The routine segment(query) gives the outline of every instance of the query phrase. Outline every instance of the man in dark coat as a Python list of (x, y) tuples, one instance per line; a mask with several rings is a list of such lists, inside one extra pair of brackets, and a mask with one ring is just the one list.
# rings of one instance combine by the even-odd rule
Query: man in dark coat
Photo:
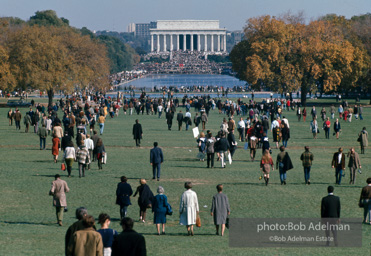
[(177, 115), (178, 126), (178, 130), (181, 131), (182, 127), (183, 118), (183, 114), (181, 110), (180, 111)]
[(119, 256), (123, 255), (132, 256), (146, 256), (146, 249), (145, 238), (140, 234), (133, 230), (134, 223), (131, 218), (122, 218), (121, 225), (123, 229), (123, 232), (117, 236), (115, 236), (112, 246), (112, 256)]
[(137, 119), (136, 118), (135, 123), (133, 126), (133, 136), (136, 143), (136, 146), (139, 147), (140, 147), (140, 141), (142, 138), (142, 127), (140, 123), (139, 125), (139, 120)]
[(339, 148), (338, 152), (334, 153), (332, 161), (332, 168), (335, 168), (336, 184), (340, 185), (341, 184), (341, 180), (343, 175), (343, 171), (345, 170), (345, 155), (342, 148)]
[(121, 182), (119, 183), (118, 184), (116, 192), (116, 204), (120, 205), (120, 214), (122, 220), (126, 215), (128, 206), (131, 205), (130, 198), (130, 197), (133, 193), (131, 186), (127, 182), (127, 178), (124, 176), (121, 177)]
[(69, 227), (66, 233), (65, 238), (65, 255), (68, 255), (67, 249), (69, 244), (71, 240), (73, 235), (76, 231), (84, 229), (82, 222), (83, 217), (87, 215), (88, 213), (86, 208), (84, 207), (81, 207), (77, 208), (75, 213), (76, 217), (78, 220)]
[(150, 164), (152, 165), (153, 171), (153, 179), (155, 179), (156, 177), (156, 169), (157, 171), (157, 179), (158, 181), (160, 180), (161, 168), (161, 164), (163, 161), (163, 154), (161, 148), (158, 147), (158, 143), (156, 142), (154, 142), (154, 147), (150, 152)]
[(166, 117), (168, 126), (168, 130), (171, 130), (172, 125), (172, 121), (174, 117), (174, 113), (170, 110), (167, 112), (166, 113)]
[(339, 223), (341, 206), (340, 203), (340, 199), (338, 196), (334, 196), (333, 191), (334, 191), (334, 187), (332, 186), (328, 186), (328, 196), (322, 198), (321, 207), (321, 213), (322, 223), (327, 225), (327, 227), (325, 231), (326, 237), (328, 237), (326, 245), (329, 246), (331, 238), (330, 237), (330, 230), (333, 234), (333, 239), (336, 247), (338, 245), (337, 240), (337, 230), (335, 226), (335, 224)]

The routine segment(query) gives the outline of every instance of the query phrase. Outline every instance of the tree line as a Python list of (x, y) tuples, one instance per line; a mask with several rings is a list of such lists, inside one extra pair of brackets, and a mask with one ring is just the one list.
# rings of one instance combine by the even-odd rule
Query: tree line
[(332, 93), (346, 93), (354, 91), (361, 94), (370, 91), (371, 63), (371, 13), (359, 16), (355, 16), (350, 19), (332, 14), (320, 18), (305, 24), (302, 14), (294, 15), (286, 14), (279, 17), (263, 16), (249, 19), (244, 29), (245, 39), (235, 46), (230, 53), (233, 68), (239, 79), (247, 81), (253, 89), (266, 89), (282, 93), (289, 93), (301, 90), (301, 103), (306, 104), (306, 96), (308, 92)]
[(109, 74), (125, 70), (130, 70), (140, 59), (133, 49), (116, 38), (108, 36), (96, 36), (86, 28), (78, 29), (71, 27), (67, 19), (58, 17), (53, 10), (39, 11), (27, 21), (12, 17), (0, 18), (0, 89), (10, 91), (16, 89), (37, 89), (48, 92), (49, 104), (52, 104), (54, 93), (60, 90), (69, 93), (78, 90), (93, 89), (105, 91), (109, 86)]

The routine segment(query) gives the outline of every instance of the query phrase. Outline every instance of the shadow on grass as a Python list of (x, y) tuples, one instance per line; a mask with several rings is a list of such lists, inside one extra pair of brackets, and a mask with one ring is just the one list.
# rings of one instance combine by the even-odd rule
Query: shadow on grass
[(20, 225), (18, 224), (27, 225), (37, 225), (52, 226), (57, 226), (57, 223), (44, 223), (40, 222), (42, 223), (32, 222), (23, 222), (19, 221), (21, 222), (11, 221), (1, 221), (0, 223), (9, 224), (13, 224)]
[[(167, 233), (166, 231), (166, 235), (159, 235), (162, 236), (182, 236), (180, 237), (184, 236), (188, 236), (188, 233), (184, 232), (186, 233)], [(142, 235), (151, 236), (160, 236), (156, 233), (155, 232), (151, 233), (141, 233)], [(194, 236), (217, 236), (214, 234), (199, 234), (195, 233)]]
[(195, 157), (196, 158), (176, 158), (169, 160), (169, 162), (174, 161), (183, 161), (181, 162), (186, 161), (192, 161), (190, 162), (200, 161), (199, 159)]
[(173, 167), (184, 168), (196, 168), (207, 169), (207, 167), (205, 166), (181, 166), (177, 165), (179, 166), (175, 166)]
[(54, 175), (33, 175), (31, 176), (40, 177), (47, 177), (54, 178), (55, 177), (55, 173)]
[(44, 163), (54, 163), (52, 159), (50, 160), (39, 160), (27, 161), (29, 162)]

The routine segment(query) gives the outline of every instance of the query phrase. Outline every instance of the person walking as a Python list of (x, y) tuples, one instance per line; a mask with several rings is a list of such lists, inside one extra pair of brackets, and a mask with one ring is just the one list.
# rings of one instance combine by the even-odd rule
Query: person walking
[(76, 157), (75, 153), (75, 149), (72, 141), (69, 141), (67, 144), (66, 148), (65, 148), (63, 160), (64, 161), (66, 162), (67, 171), (68, 173), (68, 177), (71, 177), (72, 167), (72, 165)]
[(299, 123), (301, 121), (302, 113), (301, 109), (298, 105), (296, 115), (297, 115), (298, 121)]
[(326, 246), (329, 246), (331, 241), (330, 232), (331, 231), (333, 235), (333, 240), (336, 247), (338, 245), (337, 238), (337, 229), (338, 228), (334, 227), (340, 220), (340, 214), (341, 208), (340, 199), (339, 197), (334, 195), (334, 187), (332, 186), (328, 186), (328, 194), (327, 196), (322, 198), (321, 205), (321, 213), (322, 223), (326, 225), (325, 234), (327, 238), (328, 238), (326, 242)]
[(336, 139), (339, 139), (339, 134), (341, 130), (341, 126), (339, 121), (338, 119), (338, 117), (334, 123), (333, 127), (334, 131), (334, 134), (332, 135), (336, 135)]
[(116, 191), (116, 205), (117, 203), (120, 207), (120, 213), (121, 221), (125, 216), (126, 218), (128, 206), (131, 205), (130, 197), (133, 193), (131, 186), (127, 182), (127, 178), (124, 176), (121, 177), (121, 181), (122, 182), (118, 183)]
[[(17, 129), (20, 130), (21, 128), (20, 123), (22, 119), (22, 115), (18, 109), (17, 107), (16, 109), (16, 113), (15, 111), (14, 118), (16, 127), (16, 131)], [(28, 133), (28, 130), (27, 131)]]
[(91, 139), (89, 134), (87, 134), (85, 139), (84, 144), (89, 153), (90, 161), (86, 163), (88, 168), (89, 171), (90, 169), (90, 165), (92, 161), (93, 157), (94, 143), (95, 142)]
[(97, 230), (98, 234), (99, 232), (102, 237), (103, 249), (103, 255), (106, 256), (111, 256), (112, 250), (112, 246), (114, 238), (114, 237), (118, 235), (118, 231), (109, 228), (110, 222), (111, 224), (111, 219), (109, 215), (105, 213), (101, 213), (98, 218), (98, 222), (101, 226), (101, 229)]
[(202, 129), (205, 130), (206, 128), (206, 124), (208, 121), (207, 113), (206, 112), (202, 112), (201, 119), (202, 125)]
[(219, 153), (219, 155), (221, 163), (222, 168), (224, 168), (226, 167), (226, 163), (225, 163), (227, 155), (228, 155), (230, 147), (229, 143), (225, 136), (225, 133), (223, 132), (221, 132), (221, 136), (219, 140), (217, 140), (215, 144), (215, 148), (217, 149), (217, 153)]
[(207, 168), (214, 168), (214, 159), (215, 151), (214, 146), (216, 141), (215, 137), (213, 137), (211, 132), (207, 134), (206, 144), (207, 162)]
[(133, 196), (134, 197), (138, 194), (139, 194), (138, 203), (140, 210), (140, 216), (139, 221), (145, 223), (146, 217), (146, 212), (147, 208), (151, 208), (152, 206), (152, 201), (154, 196), (148, 185), (146, 184), (146, 180), (144, 179), (140, 179), (139, 181), (140, 185), (137, 187), (136, 191)]
[(285, 120), (282, 120), (281, 125), (281, 131), (280, 129), (282, 136), (282, 142), (284, 147), (286, 148), (287, 146), (288, 141), (290, 138), (290, 131), (289, 127), (288, 127), (286, 122), (283, 121)]
[(76, 231), (73, 235), (68, 246), (68, 255), (78, 256), (89, 255), (103, 256), (103, 246), (102, 237), (95, 229), (95, 221), (94, 217), (90, 215), (83, 216), (82, 222), (84, 229)]
[[(371, 178), (367, 178), (367, 186), (363, 187), (361, 193), (359, 201), (359, 206), (363, 208), (364, 208), (363, 224), (364, 223), (371, 224)], [(369, 217), (367, 222), (366, 223), (367, 218), (367, 216)]]
[(8, 112), (7, 116), (9, 120), (9, 126), (12, 126), (13, 122), (14, 114), (13, 110), (10, 108)]
[(304, 107), (302, 112), (303, 118), (303, 122), (307, 121), (306, 120), (307, 114), (306, 108)]
[(46, 129), (45, 124), (42, 124), (42, 126), (38, 128), (37, 134), (39, 135), (40, 141), (40, 150), (45, 150), (46, 146), (45, 143), (46, 145), (46, 140), (48, 133)]
[(341, 185), (341, 180), (343, 176), (343, 170), (345, 170), (345, 155), (342, 148), (339, 148), (338, 152), (334, 153), (332, 161), (332, 168), (335, 168), (336, 184)]
[(182, 129), (183, 117), (184, 119), (182, 111), (180, 110), (178, 114), (177, 115), (178, 129), (180, 132)]
[(366, 131), (366, 127), (363, 127), (362, 131), (358, 134), (359, 138), (358, 141), (360, 142), (361, 154), (364, 154), (365, 152), (365, 147), (369, 146), (368, 145), (368, 132)]
[(52, 183), (51, 190), (50, 188), (49, 195), (53, 196), (53, 205), (56, 209), (56, 213), (57, 221), (59, 226), (62, 226), (63, 219), (63, 215), (64, 211), (67, 206), (66, 194), (64, 193), (68, 193), (70, 189), (69, 188), (66, 181), (60, 179), (60, 175), (56, 173), (55, 178), (55, 179)]
[(164, 188), (160, 185), (157, 190), (158, 194), (154, 197), (152, 207), (152, 211), (154, 214), (154, 223), (156, 226), (158, 235), (160, 235), (161, 233), (161, 225), (162, 227), (162, 233), (164, 236), (165, 234), (166, 214), (167, 213), (168, 205), (167, 197), (164, 193)]
[(98, 121), (100, 129), (100, 135), (102, 135), (104, 130), (105, 122), (105, 116), (101, 114), (100, 115), (98, 119)]
[(158, 146), (158, 142), (154, 142), (154, 149), (153, 147), (150, 151), (150, 163), (152, 166), (153, 175), (152, 179), (155, 179), (157, 173), (157, 181), (161, 180), (160, 179), (161, 171), (161, 164), (163, 163), (164, 159), (162, 150)]
[(216, 235), (219, 235), (219, 226), (221, 226), (221, 236), (225, 235), (224, 234), (228, 216), (230, 215), (230, 206), (228, 198), (223, 192), (223, 186), (224, 185), (220, 184), (216, 186), (216, 188), (218, 192), (217, 194), (213, 196), (211, 208), (211, 217), (212, 215), (214, 220), (214, 224), (216, 227)]
[(260, 164), (260, 168), (263, 173), (264, 178), (266, 186), (268, 185), (269, 181), (269, 174), (272, 167), (272, 171), (274, 171), (274, 164), (271, 156), (269, 152), (269, 150), (265, 150), (265, 151), (261, 159)]
[(140, 125), (138, 118), (137, 120), (136, 118), (135, 123), (133, 126), (133, 136), (136, 143), (136, 146), (139, 147), (140, 147), (140, 141), (142, 138), (143, 133), (141, 123)]
[(308, 150), (310, 149), (309, 146), (305, 146), (304, 148), (305, 150), (302, 154), (300, 158), (300, 161), (301, 159), (304, 170), (304, 172), (305, 184), (310, 185), (310, 174), (312, 163), (314, 159), (313, 153), (312, 153)]
[[(28, 133), (30, 125), (31, 125), (32, 121), (31, 120), (31, 116), (30, 118), (29, 112), (27, 112), (24, 118), (25, 132), (26, 133)], [(17, 126), (17, 118), (16, 120), (16, 128)], [(19, 130), (20, 128), (20, 123), (19, 125)]]
[(197, 195), (192, 189), (193, 186), (191, 182), (186, 182), (184, 186), (186, 190), (182, 195), (180, 201), (179, 214), (180, 212), (180, 225), (186, 225), (187, 230), (188, 232), (188, 236), (193, 236), (194, 234), (193, 225), (196, 224), (196, 219), (199, 212), (199, 207)]
[(167, 113), (166, 111), (166, 121), (167, 119), (168, 130), (171, 130), (173, 120), (174, 116), (174, 114), (170, 109)]
[(134, 222), (131, 218), (126, 217), (121, 220), (121, 226), (123, 230), (119, 235), (115, 237), (112, 246), (112, 256), (132, 255), (139, 256), (147, 256), (146, 249), (146, 245), (144, 236), (140, 234), (133, 230)]
[(355, 150), (353, 146), (348, 153), (347, 155), (349, 159), (348, 165), (350, 172), (350, 180), (349, 184), (355, 184), (356, 172), (362, 168), (361, 165), (360, 159), (358, 154)]
[(286, 180), (287, 176), (286, 172), (291, 169), (293, 168), (293, 166), (289, 155), (286, 151), (285, 153), (285, 147), (283, 146), (280, 147), (280, 152), (277, 156), (276, 163), (276, 168), (277, 170), (278, 168), (280, 177), (281, 185), (286, 185)]
[(316, 119), (317, 118), (313, 118), (312, 122), (311, 120), (310, 128), (313, 135), (313, 138), (316, 139), (317, 139), (317, 134), (319, 131), (318, 127), (318, 123)]
[(52, 140), (52, 153), (54, 160), (55, 163), (57, 163), (58, 158), (59, 154), (59, 150), (60, 140), (55, 134)]
[(227, 139), (230, 146), (230, 150), (229, 148), (231, 158), (233, 158), (233, 156), (237, 147), (237, 142), (235, 140), (234, 131), (232, 128), (228, 134)]
[(330, 138), (330, 134), (331, 124), (330, 119), (331, 118), (327, 117), (323, 124), (323, 128), (325, 132), (325, 138), (328, 139)]
[(197, 157), (200, 161), (204, 161), (205, 157), (206, 149), (206, 138), (204, 132), (201, 132), (198, 139), (196, 140), (198, 147), (199, 151)]
[(85, 145), (83, 141), (80, 144), (80, 145), (76, 152), (76, 162), (78, 162), (79, 170), (79, 178), (84, 177), (85, 177), (85, 171), (87, 163), (91, 162), (90, 161), (90, 157), (89, 152)]
[(99, 138), (96, 145), (94, 149), (97, 159), (98, 165), (98, 169), (102, 169), (102, 166), (104, 161), (105, 153), (106, 153), (105, 148), (103, 142), (101, 138)]

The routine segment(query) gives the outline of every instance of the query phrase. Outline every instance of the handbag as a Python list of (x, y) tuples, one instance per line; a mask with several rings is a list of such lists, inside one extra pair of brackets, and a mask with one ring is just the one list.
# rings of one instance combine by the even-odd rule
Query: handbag
[(364, 205), (364, 200), (360, 200), (358, 204), (358, 205), (360, 208), (364, 208), (365, 204)]
[(65, 163), (62, 163), (61, 166), (61, 170), (63, 171), (67, 170), (66, 169)]
[(166, 215), (172, 215), (173, 213), (173, 211), (171, 205), (168, 203), (167, 202), (166, 209)]
[(227, 217), (225, 226), (226, 226), (227, 229), (229, 229), (229, 217)]
[(201, 219), (199, 215), (199, 214), (197, 214), (196, 221), (196, 227), (201, 227)]

